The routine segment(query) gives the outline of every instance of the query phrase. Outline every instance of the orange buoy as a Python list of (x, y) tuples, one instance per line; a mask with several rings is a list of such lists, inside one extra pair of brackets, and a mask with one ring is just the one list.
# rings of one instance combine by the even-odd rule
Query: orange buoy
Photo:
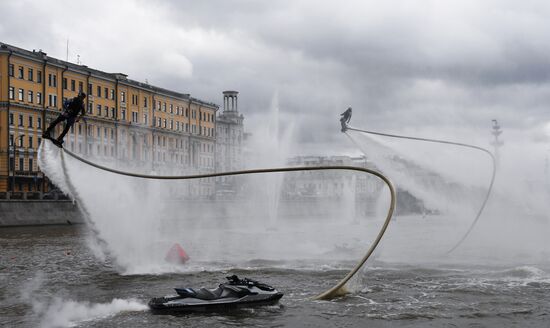
[(185, 251), (179, 243), (175, 243), (166, 254), (165, 259), (168, 262), (176, 264), (182, 264), (189, 260), (189, 257)]

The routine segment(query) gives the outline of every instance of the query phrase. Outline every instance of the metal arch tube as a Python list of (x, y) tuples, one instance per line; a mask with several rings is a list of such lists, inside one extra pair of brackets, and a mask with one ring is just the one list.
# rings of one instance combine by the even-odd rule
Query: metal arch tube
[(62, 153), (66, 153), (73, 158), (98, 169), (113, 173), (132, 177), (148, 179), (173, 180), (182, 180), (228, 176), (252, 174), (279, 172), (308, 171), (331, 170), (349, 170), (362, 172), (374, 175), (381, 179), (388, 186), (391, 197), (390, 204), (386, 218), (382, 227), (373, 243), (369, 248), (364, 256), (359, 262), (344, 278), (331, 288), (313, 298), (319, 300), (329, 299), (349, 293), (344, 286), (359, 270), (373, 253), (381, 240), (390, 222), (396, 206), (396, 194), (395, 189), (391, 181), (380, 172), (366, 168), (351, 166), (327, 166), (305, 167), (285, 167), (261, 169), (255, 169), (225, 172), (182, 176), (163, 176), (139, 174), (117, 170), (100, 165), (80, 157), (68, 150), (64, 149)]

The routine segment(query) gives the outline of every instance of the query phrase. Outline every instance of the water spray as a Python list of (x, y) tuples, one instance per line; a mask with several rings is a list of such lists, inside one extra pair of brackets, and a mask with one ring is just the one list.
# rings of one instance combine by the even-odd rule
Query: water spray
[(487, 149), (477, 146), (469, 144), (449, 141), (436, 139), (415, 137), (391, 134), (359, 129), (348, 126), (351, 119), (352, 112), (350, 108), (341, 114), (340, 122), (342, 127), (341, 131), (344, 133), (355, 143), (355, 141), (345, 132), (348, 130), (360, 132), (368, 134), (394, 138), (413, 140), (459, 146), (478, 150), (490, 156), (492, 164), (492, 174), (484, 200), (473, 221), (467, 230), (454, 246), (445, 253), (448, 254), (452, 252), (460, 246), (469, 235), (477, 223), (486, 205), (491, 193), (495, 178), (496, 172), (496, 163), (495, 156)]
[[(382, 238), (389, 224), (396, 205), (396, 191), (391, 181), (381, 173), (371, 169), (353, 166), (327, 166), (285, 167), (261, 169), (254, 169), (204, 174), (181, 176), (166, 176), (139, 174), (117, 170), (94, 163), (79, 156), (66, 149), (62, 149), (60, 153), (63, 169), (65, 172), (64, 155), (65, 153), (75, 159), (98, 169), (117, 174), (138, 178), (146, 179), (169, 180), (185, 180), (226, 176), (280, 172), (310, 171), (331, 170), (348, 170), (361, 172), (374, 175), (381, 179), (388, 187), (391, 195), (390, 204), (386, 218), (376, 238), (363, 257), (358, 263), (346, 276), (330, 289), (313, 298), (317, 300), (326, 300), (349, 293), (345, 285), (361, 268), (375, 250)], [(83, 203), (78, 199), (78, 195), (69, 182), (67, 175), (65, 175), (66, 183), (70, 186), (69, 191), (76, 200), (80, 207)], [(87, 211), (81, 207), (86, 214)]]
[[(89, 212), (82, 201), (80, 201), (79, 195), (67, 174), (67, 169), (65, 161), (64, 153), (62, 150), (60, 153), (61, 162), (63, 177), (65, 181), (66, 185), (69, 190), (69, 193), (72, 197), (74, 203), (76, 200), (77, 205), (81, 212), (83, 216), (86, 223), (87, 223), (99, 244), (103, 253), (103, 255), (108, 252), (107, 242), (102, 238), (101, 238), (99, 230), (96, 228)], [(109, 253), (110, 257), (114, 255)]]

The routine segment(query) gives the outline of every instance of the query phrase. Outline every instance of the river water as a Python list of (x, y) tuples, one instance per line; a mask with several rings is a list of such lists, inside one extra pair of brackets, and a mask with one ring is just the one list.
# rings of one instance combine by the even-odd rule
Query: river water
[[(312, 301), (311, 297), (331, 286), (345, 275), (355, 262), (342, 261), (330, 266), (311, 260), (278, 261), (255, 259), (235, 265), (230, 263), (203, 263), (186, 272), (163, 274), (138, 274), (120, 275), (109, 261), (99, 261), (91, 252), (85, 241), (89, 233), (84, 225), (0, 228), (0, 327), (196, 327), (404, 327), (550, 327), (550, 266), (544, 260), (534, 264), (518, 261), (512, 264), (487, 261), (474, 264), (463, 261), (447, 262), (443, 261), (419, 263), (377, 259), (369, 263), (354, 284), (360, 287), (355, 293), (332, 301)], [(178, 316), (150, 314), (146, 305), (150, 298), (172, 294), (172, 287), (214, 287), (230, 274), (254, 278), (274, 286), (285, 294), (277, 305), (238, 309), (228, 312), (191, 314)], [(395, 223), (394, 230), (399, 230), (399, 223)]]

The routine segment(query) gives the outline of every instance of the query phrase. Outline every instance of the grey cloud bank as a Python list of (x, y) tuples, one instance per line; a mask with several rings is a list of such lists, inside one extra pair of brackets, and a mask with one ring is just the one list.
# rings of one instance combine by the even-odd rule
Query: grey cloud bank
[(312, 150), (351, 147), (338, 131), (337, 115), (349, 105), (355, 107), (353, 125), (396, 131), (411, 127), (430, 130), (438, 126), (486, 132), (492, 118), (498, 118), (505, 127), (531, 134), (536, 142), (548, 142), (550, 87), (550, 5), (543, 1), (419, 1), (342, 1), (338, 2), (290, 1), (263, 2), (257, 1), (155, 1), (123, 0), (118, 2), (37, 1), (1, 2), (0, 9), (6, 15), (0, 24), (0, 40), (29, 49), (40, 48), (53, 55), (64, 59), (66, 38), (70, 39), (70, 60), (75, 61), (79, 53), (84, 64), (108, 71), (121, 71), (135, 78), (168, 88), (190, 93), (206, 100), (221, 103), (221, 90), (234, 89), (241, 91), (241, 109), (247, 117), (247, 125), (262, 125), (274, 94), (278, 94), (282, 118), (295, 121), (297, 142)]

